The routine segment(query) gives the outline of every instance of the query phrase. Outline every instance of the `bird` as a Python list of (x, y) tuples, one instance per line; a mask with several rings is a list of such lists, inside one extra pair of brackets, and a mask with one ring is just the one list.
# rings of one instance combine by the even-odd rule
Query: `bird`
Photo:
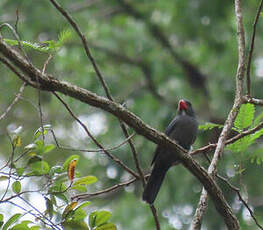
[[(177, 115), (175, 117), (168, 126), (165, 131), (165, 134), (186, 150), (189, 151), (196, 138), (198, 129), (198, 124), (192, 104), (188, 100), (181, 99), (178, 103)], [(176, 163), (180, 162), (179, 161), (177, 152), (179, 151), (172, 150), (162, 145), (157, 145), (154, 156), (151, 165), (153, 166), (151, 173), (144, 190), (142, 199), (149, 204), (153, 204), (156, 198), (166, 174), (169, 168)]]

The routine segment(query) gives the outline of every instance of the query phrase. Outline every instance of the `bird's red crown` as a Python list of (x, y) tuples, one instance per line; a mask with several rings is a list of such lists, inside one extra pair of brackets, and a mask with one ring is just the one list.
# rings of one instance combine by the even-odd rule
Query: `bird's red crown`
[(182, 110), (187, 110), (187, 106), (188, 107), (186, 102), (184, 100), (180, 100), (179, 103), (179, 109)]

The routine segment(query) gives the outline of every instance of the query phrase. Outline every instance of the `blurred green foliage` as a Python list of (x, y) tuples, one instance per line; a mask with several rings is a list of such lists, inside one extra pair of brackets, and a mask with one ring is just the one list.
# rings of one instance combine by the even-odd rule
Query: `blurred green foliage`
[[(113, 97), (153, 127), (163, 131), (175, 114), (177, 101), (184, 97), (191, 101), (198, 115), (201, 126), (210, 121), (216, 125), (205, 125), (199, 134), (194, 149), (215, 140), (230, 108), (233, 103), (237, 62), (237, 52), (236, 29), (233, 1), (223, 0), (208, 1), (202, 0), (180, 1), (140, 0), (127, 1), (137, 13), (133, 14), (117, 0), (60, 0), (59, 2), (73, 17), (87, 38), (88, 44)], [(66, 172), (64, 163), (71, 155), (78, 156), (78, 173), (82, 175), (95, 175), (98, 179), (97, 183), (86, 188), (90, 192), (98, 191), (127, 180), (131, 177), (121, 168), (101, 153), (73, 151), (58, 148), (50, 132), (44, 133), (46, 141), (42, 142), (38, 104), (40, 99), (44, 125), (50, 125), (60, 145), (78, 149), (98, 149), (72, 118), (60, 102), (48, 92), (39, 92), (27, 86), (22, 98), (12, 109), (6, 118), (0, 121), (0, 158), (3, 166), (10, 156), (12, 144), (22, 150), (31, 143), (35, 151), (24, 160), (31, 159), (30, 172), (23, 171), (23, 164), (16, 166), (17, 176), (32, 173), (41, 176), (48, 173)], [(68, 23), (48, 1), (38, 0), (1, 0), (0, 5), (0, 23), (6, 22), (15, 27), (18, 15), (17, 31), (21, 39), (24, 48), (35, 66), (42, 69), (47, 58), (53, 55), (47, 66), (46, 72), (61, 80), (70, 82), (87, 89), (101, 96), (105, 96), (103, 89), (77, 35)], [(190, 223), (200, 195), (201, 185), (186, 169), (179, 165), (170, 170), (155, 203), (157, 208), (162, 229), (187, 229)], [(106, 209), (112, 212), (111, 220), (121, 229), (154, 229), (154, 222), (149, 207), (141, 201), (142, 185), (138, 182), (103, 196), (91, 198), (92, 204), (85, 208), (90, 216), (90, 228), (95, 227), (96, 221), (92, 216), (96, 210)], [(263, 184), (258, 182), (262, 172), (262, 141), (260, 137), (243, 151), (226, 150), (217, 172), (227, 177), (234, 184), (240, 187), (243, 193), (248, 196), (257, 216), (262, 217), (263, 209), (261, 205)], [(90, 129), (99, 142), (106, 148), (116, 146), (125, 139), (122, 133), (117, 119), (107, 113), (67, 97), (63, 97), (75, 113)], [(17, 93), (22, 82), (4, 66), (0, 65), (1, 80), (0, 89), (1, 113), (5, 111)], [(260, 18), (252, 67), (252, 93), (259, 98), (263, 98), (262, 83), (262, 48), (261, 35), (263, 31), (261, 16)], [(235, 193), (224, 184), (219, 183), (227, 198), (239, 218), (243, 229), (256, 229), (255, 224), (248, 216), (245, 208), (238, 200)], [(155, 145), (137, 134), (133, 139), (143, 170), (148, 173)], [(247, 43), (249, 45), (252, 26), (258, 3), (256, 0), (243, 1), (243, 12)], [(204, 219), (204, 229), (223, 229), (224, 224), (211, 203)], [(236, 120), (235, 127), (242, 130), (248, 127), (254, 127), (251, 122), (262, 121), (262, 109), (257, 107), (254, 112), (239, 118), (248, 124)], [(127, 144), (111, 152), (136, 171), (132, 155)], [(171, 49), (182, 59), (193, 66), (206, 77), (203, 86), (196, 82), (194, 74), (172, 55)], [(17, 45), (14, 37), (7, 27), (2, 27), (1, 33), (9, 44)], [(150, 29), (158, 27), (170, 45), (170, 48), (163, 45), (162, 38)], [(10, 142), (8, 134), (22, 125), (23, 131)], [(16, 182), (12, 186), (14, 193), (19, 193), (21, 185)], [(62, 187), (55, 185), (50, 189), (54, 192), (59, 192)], [(209, 164), (201, 157), (196, 158), (205, 166)], [(28, 222), (21, 222), (22, 226), (28, 226)], [(12, 213), (13, 217), (18, 219), (18, 214)], [(60, 199), (69, 199), (60, 195)], [(33, 180), (37, 184), (42, 181)], [(22, 183), (22, 192), (25, 187)], [(71, 213), (68, 218), (73, 218)]]

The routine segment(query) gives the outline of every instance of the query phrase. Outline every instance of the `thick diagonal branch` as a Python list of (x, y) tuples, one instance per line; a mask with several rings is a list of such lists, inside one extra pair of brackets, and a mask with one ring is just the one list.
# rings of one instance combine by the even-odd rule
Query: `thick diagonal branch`
[[(32, 87), (47, 91), (56, 91), (108, 112), (122, 120), (128, 125), (134, 129), (137, 133), (158, 144), (167, 146), (167, 148), (178, 151), (178, 156), (185, 168), (186, 168), (201, 182), (208, 192), (212, 199), (216, 208), (224, 220), (229, 229), (234, 230), (239, 229), (239, 224), (236, 217), (227, 203), (221, 190), (218, 186), (213, 178), (207, 173), (205, 169), (201, 166), (188, 155), (187, 155), (185, 150), (170, 139), (163, 133), (157, 131), (142, 121), (142, 120), (119, 104), (97, 95), (87, 90), (63, 81), (59, 81), (50, 75), (46, 74), (42, 74), (42, 72), (31, 64), (16, 51), (4, 42), (2, 37), (0, 35), (0, 54), (2, 54), (5, 58), (0, 57), (0, 61), (2, 61), (24, 81), (31, 85)], [(20, 72), (15, 70), (15, 68), (19, 68)]]

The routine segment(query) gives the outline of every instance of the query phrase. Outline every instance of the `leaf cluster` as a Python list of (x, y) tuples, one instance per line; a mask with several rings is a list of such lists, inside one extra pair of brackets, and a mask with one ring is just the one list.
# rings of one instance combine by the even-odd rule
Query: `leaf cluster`
[[(10, 175), (1, 176), (1, 181), (9, 181), (11, 184), (11, 188), (6, 188), (10, 197), (1, 199), (11, 200), (21, 196), (25, 193), (29, 193), (36, 192), (45, 199), (46, 211), (41, 214), (33, 214), (40, 220), (41, 224), (37, 226), (33, 221), (23, 219), (24, 213), (17, 213), (11, 216), (8, 220), (4, 221), (4, 215), (0, 213), (0, 226), (5, 230), (9, 229), (16, 230), (20, 229), (27, 230), (36, 230), (42, 227), (51, 227), (55, 229), (62, 227), (66, 229), (78, 229), (71, 226), (80, 226), (80, 229), (89, 229), (85, 219), (89, 216), (89, 224), (91, 229), (101, 230), (106, 229), (113, 230), (117, 227), (112, 223), (108, 222), (112, 214), (107, 211), (95, 211), (88, 215), (86, 207), (92, 202), (88, 201), (79, 204), (77, 201), (70, 201), (70, 195), (73, 192), (87, 192), (87, 186), (97, 182), (98, 178), (92, 175), (85, 176), (81, 176), (77, 170), (77, 166), (80, 156), (76, 154), (69, 156), (62, 165), (58, 163), (50, 164), (45, 159), (45, 155), (54, 151), (57, 147), (52, 144), (48, 144), (43, 139), (51, 129), (51, 125), (46, 125), (41, 127), (34, 133), (33, 142), (23, 146), (22, 136), (17, 131), (10, 135), (12, 139), (12, 143), (14, 150), (13, 157), (10, 164)], [(28, 179), (34, 181), (37, 177), (42, 183), (36, 191), (27, 191), (23, 181)], [(17, 158), (15, 152), (22, 152)], [(52, 222), (51, 226), (48, 222)]]

